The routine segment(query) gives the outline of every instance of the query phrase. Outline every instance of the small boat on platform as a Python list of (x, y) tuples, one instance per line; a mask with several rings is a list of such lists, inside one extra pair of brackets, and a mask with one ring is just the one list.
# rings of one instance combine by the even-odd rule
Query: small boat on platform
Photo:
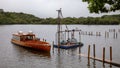
[(37, 38), (35, 34), (31, 31), (27, 33), (23, 33), (22, 31), (17, 32), (19, 33), (14, 33), (12, 38), (11, 41), (12, 43), (17, 45), (25, 47), (32, 48), (36, 50), (45, 51), (50, 52), (51, 47), (49, 43), (45, 41), (42, 41), (38, 38)]
[[(81, 30), (75, 29), (69, 30), (66, 24), (66, 30), (62, 30), (61, 19), (62, 21), (61, 17), (62, 19), (62, 12), (60, 7), (60, 10), (56, 10), (58, 11), (58, 30), (57, 28), (58, 31), (56, 33), (56, 37), (55, 44), (53, 44), (53, 47), (58, 48), (65, 49), (69, 49), (78, 47), (83, 46), (83, 43), (81, 42), (81, 38), (80, 34)], [(75, 32), (78, 32), (79, 34), (79, 42), (75, 37)], [(71, 34), (71, 38), (70, 36)]]
[(56, 48), (67, 49), (69, 49), (79, 47), (84, 45), (81, 43), (75, 43), (77, 44), (73, 44), (67, 45), (68, 44), (64, 45), (60, 45), (60, 46), (54, 44), (53, 46)]
[[(56, 37), (56, 42), (57, 43), (52, 45), (56, 48), (67, 49), (69, 49), (79, 47), (84, 45), (82, 44), (84, 43), (80, 42), (80, 33), (79, 36), (79, 41), (76, 39), (74, 35), (75, 31), (78, 32), (80, 30), (73, 30), (75, 29), (71, 30), (60, 31), (60, 42), (57, 42), (58, 41)], [(70, 39), (69, 35), (69, 33), (71, 33), (71, 37)], [(56, 32), (56, 36), (57, 38), (57, 34)], [(69, 36), (65, 36), (67, 35), (68, 35)], [(65, 38), (67, 37), (67, 39)], [(67, 33), (68, 34), (66, 34), (66, 33)], [(58, 43), (59, 43), (59, 44), (58, 45)]]

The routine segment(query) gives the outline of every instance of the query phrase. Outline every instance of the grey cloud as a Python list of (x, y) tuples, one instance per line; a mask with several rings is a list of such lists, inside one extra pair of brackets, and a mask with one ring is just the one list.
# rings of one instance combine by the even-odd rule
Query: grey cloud
[[(60, 8), (62, 8), (64, 18), (65, 17), (69, 17), (67, 16), (74, 17), (80, 17), (95, 16), (100, 16), (105, 14), (90, 14), (88, 9), (87, 8), (88, 4), (87, 6), (87, 3), (83, 3), (82, 0), (0, 0), (0, 9), (4, 9), (6, 11), (16, 12), (20, 12), (29, 13), (39, 17), (44, 17), (42, 18), (51, 17), (57, 17), (57, 13), (56, 10)], [(109, 14), (120, 14), (119, 10), (118, 12), (112, 13), (106, 13)]]

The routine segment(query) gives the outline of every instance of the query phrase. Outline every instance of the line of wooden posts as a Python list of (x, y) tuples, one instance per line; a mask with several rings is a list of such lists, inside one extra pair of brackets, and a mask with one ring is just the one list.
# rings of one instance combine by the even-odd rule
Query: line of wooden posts
[[(93, 34), (93, 32), (81, 31), (81, 33), (79, 34), (84, 35), (97, 36), (101, 36), (101, 32), (96, 32), (96, 34)], [(117, 38), (118, 34), (117, 32), (113, 31), (112, 30), (113, 34), (113, 38)], [(110, 31), (106, 32), (108, 31), (105, 31), (105, 38), (108, 38), (110, 33)], [(120, 33), (120, 30), (119, 31)]]
[[(90, 56), (90, 50), (91, 52), (90, 47), (90, 45), (88, 45), (88, 55), (87, 56), (83, 54), (79, 54), (84, 57), (88, 57), (88, 67), (90, 64), (90, 59), (98, 60), (99, 61), (103, 62), (103, 67), (105, 63), (111, 64), (109, 65), (112, 66), (112, 65), (120, 67), (120, 64), (118, 63), (113, 62), (112, 59), (112, 47), (110, 45), (110, 56), (109, 54), (110, 58), (109, 60), (105, 60), (105, 47), (103, 47), (103, 49), (102, 60), (101, 58), (97, 58), (96, 55), (96, 51), (95, 44), (93, 44), (93, 56)], [(52, 50), (54, 54), (54, 46), (52, 49)], [(81, 53), (80, 51), (79, 53)], [(54, 45), (54, 42), (53, 43)]]
[(101, 36), (101, 32), (96, 32), (96, 34), (93, 34), (92, 30), (91, 32), (84, 31), (80, 31), (82, 32), (79, 34), (84, 35), (96, 36)]
[(120, 64), (118, 63), (113, 62), (112, 59), (112, 47), (110, 45), (110, 59), (109, 60), (105, 60), (105, 47), (103, 47), (103, 52), (102, 59), (96, 57), (96, 55), (95, 44), (93, 44), (93, 56), (90, 56), (90, 44), (88, 47), (88, 57), (87, 55), (88, 59), (88, 65), (90, 65), (90, 58), (96, 60), (103, 62), (103, 67), (104, 65), (104, 63), (109, 63), (111, 67), (111, 65), (112, 65), (120, 67)]
[[(119, 33), (115, 32), (114, 31), (113, 36), (114, 39), (117, 38), (118, 34)], [(105, 31), (105, 38), (108, 38), (109, 36), (109, 32)]]

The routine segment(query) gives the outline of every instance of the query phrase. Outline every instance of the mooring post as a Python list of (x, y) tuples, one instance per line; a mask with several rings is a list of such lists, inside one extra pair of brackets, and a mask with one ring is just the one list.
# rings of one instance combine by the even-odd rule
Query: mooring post
[(81, 52), (81, 47), (79, 47), (79, 55)]
[(112, 47), (110, 45), (110, 67), (112, 67), (112, 63), (111, 65), (112, 59)]
[(96, 36), (98, 36), (98, 32), (96, 32)]
[(94, 59), (96, 57), (95, 50), (95, 44), (93, 44), (93, 53)]
[(89, 34), (90, 36), (90, 31)]
[(88, 66), (90, 66), (90, 45), (88, 45)]
[(110, 63), (112, 60), (112, 47), (110, 45)]
[(93, 68), (96, 68), (96, 64), (95, 59), (96, 61), (95, 56), (96, 58), (95, 51), (95, 44), (93, 44)]
[(99, 32), (99, 36), (101, 36), (101, 32)]
[(81, 41), (81, 35), (79, 31), (79, 44)]
[(104, 67), (105, 57), (105, 47), (103, 47), (103, 65)]
[(52, 50), (54, 54), (54, 40), (52, 44)]
[(88, 47), (88, 59), (90, 59), (90, 44)]

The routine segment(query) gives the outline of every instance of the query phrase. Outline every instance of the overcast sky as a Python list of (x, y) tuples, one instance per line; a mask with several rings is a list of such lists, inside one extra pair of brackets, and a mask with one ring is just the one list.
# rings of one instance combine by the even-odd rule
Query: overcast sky
[[(88, 4), (86, 2), (82, 2), (82, 0), (0, 0), (0, 9), (4, 9), (4, 11), (15, 12), (21, 12), (35, 15), (35, 16), (44, 18), (49, 17), (55, 17), (53, 18), (57, 17), (57, 13), (56, 10), (59, 10), (57, 9), (62, 8), (63, 17), (86, 17), (90, 16), (94, 17), (103, 15), (105, 14), (90, 14), (88, 8), (87, 9)], [(105, 13), (106, 15), (115, 14), (120, 14), (120, 11), (118, 11), (114, 13), (113, 12), (109, 13)]]

